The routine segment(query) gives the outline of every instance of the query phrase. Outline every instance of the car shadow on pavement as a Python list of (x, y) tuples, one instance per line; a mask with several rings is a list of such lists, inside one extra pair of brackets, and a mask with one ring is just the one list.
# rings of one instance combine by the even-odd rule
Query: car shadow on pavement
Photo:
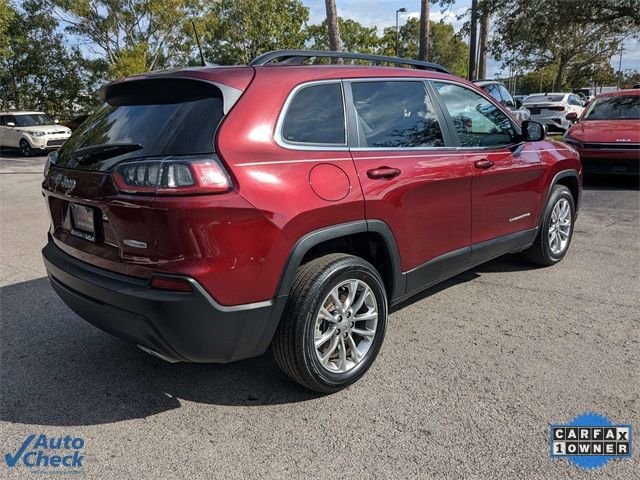
[(104, 333), (73, 314), (54, 293), (47, 277), (37, 279), (0, 288), (0, 420), (7, 422), (63, 426), (100, 424), (145, 417), (181, 407), (180, 399), (208, 404), (253, 406), (299, 402), (320, 396), (304, 389), (280, 372), (269, 352), (261, 357), (228, 364), (170, 364), (140, 351), (134, 346)]
[[(181, 400), (208, 404), (238, 406), (254, 406), (300, 402), (321, 396), (301, 387), (281, 373), (269, 352), (257, 358), (226, 364), (170, 364), (145, 353), (133, 346), (97, 329), (70, 311), (52, 290), (47, 277), (0, 287), (0, 420), (8, 422), (60, 426), (101, 424), (146, 417), (181, 407)], [(478, 272), (522, 270), (533, 266), (514, 254), (490, 262), (430, 288), (393, 308), (393, 312), (452, 286), (478, 278)]]

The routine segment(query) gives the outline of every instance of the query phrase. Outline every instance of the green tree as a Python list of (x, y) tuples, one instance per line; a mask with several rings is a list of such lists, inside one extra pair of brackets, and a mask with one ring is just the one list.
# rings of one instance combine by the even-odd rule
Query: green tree
[(94, 77), (87, 70), (88, 65), (77, 47), (70, 47), (64, 41), (63, 35), (57, 31), (58, 23), (45, 6), (43, 0), (27, 0), (22, 3), (22, 8), (7, 25), (9, 55), (0, 58), (1, 109), (39, 109), (61, 118), (67, 118), (89, 107), (96, 100), (91, 90), (94, 86), (90, 82)]
[(169, 67), (177, 64), (184, 63), (193, 48), (190, 18), (201, 10), (200, 0), (47, 0), (67, 25), (67, 31), (86, 40), (92, 50), (108, 63), (111, 76), (115, 78), (151, 70)]
[[(430, 22), (428, 49), (427, 55), (430, 61), (441, 65), (447, 68), (454, 74), (465, 77), (467, 68), (467, 45), (459, 36), (455, 34), (453, 26), (442, 22)], [(417, 58), (419, 49), (419, 20), (410, 17), (405, 24), (400, 27), (399, 42), (399, 56), (407, 58)], [(381, 42), (381, 52), (385, 55), (395, 55), (395, 27), (384, 28), (384, 32)]]
[(209, 60), (221, 64), (246, 64), (257, 56), (270, 50), (303, 48), (306, 36), (303, 28), (309, 17), (309, 10), (298, 0), (219, 0), (210, 4), (203, 18), (203, 41), (206, 54)]
[[(356, 21), (339, 17), (338, 19), (343, 49), (344, 51), (373, 54), (377, 52), (380, 46), (380, 39), (377, 34), (377, 27), (365, 27)], [(310, 25), (306, 28), (306, 33), (309, 41), (308, 48), (316, 50), (329, 50), (329, 40), (327, 24), (326, 20), (320, 24)]]
[(9, 54), (8, 47), (10, 40), (8, 32), (9, 26), (15, 15), (15, 11), (9, 0), (0, 0), (0, 57), (5, 56)]
[(567, 74), (570, 70), (576, 72), (608, 59), (618, 50), (621, 35), (626, 34), (635, 20), (624, 15), (606, 22), (586, 19), (572, 13), (590, 5), (589, 0), (577, 0), (571, 4), (571, 13), (567, 12), (567, 2), (563, 0), (495, 0), (495, 33), (491, 47), (493, 56), (507, 65), (525, 68), (539, 68), (554, 65), (556, 73), (552, 90), (561, 90), (567, 81)]

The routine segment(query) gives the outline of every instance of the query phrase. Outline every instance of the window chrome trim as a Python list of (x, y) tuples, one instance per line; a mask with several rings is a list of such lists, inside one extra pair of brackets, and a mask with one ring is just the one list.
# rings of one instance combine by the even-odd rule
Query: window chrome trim
[[(349, 151), (348, 144), (349, 144), (346, 106), (345, 99), (345, 94), (341, 79), (329, 79), (327, 80), (319, 80), (301, 83), (295, 86), (288, 95), (279, 115), (276, 125), (274, 137), (275, 142), (281, 147), (292, 150), (317, 151)], [(282, 128), (291, 103), (299, 91), (311, 86), (322, 85), (327, 84), (338, 84), (341, 90), (344, 124), (344, 144), (330, 144), (297, 142), (291, 142), (284, 139), (282, 135)]]

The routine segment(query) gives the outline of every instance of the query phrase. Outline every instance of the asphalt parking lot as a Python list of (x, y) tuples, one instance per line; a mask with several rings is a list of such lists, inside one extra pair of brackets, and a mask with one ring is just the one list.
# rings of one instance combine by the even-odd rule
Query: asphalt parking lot
[[(6, 154), (0, 162), (0, 454), (15, 452), (29, 433), (80, 436), (85, 439), (85, 475), (89, 478), (316, 478), (640, 478), (640, 451), (630, 461), (615, 460), (599, 471), (585, 472), (564, 461), (552, 461), (548, 455), (548, 424), (566, 422), (579, 413), (593, 411), (607, 415), (612, 421), (640, 426), (640, 192), (634, 179), (588, 179), (572, 245), (565, 260), (552, 268), (534, 268), (513, 254), (479, 267), (422, 294), (391, 314), (387, 337), (378, 360), (361, 382), (337, 394), (323, 397), (303, 390), (280, 373), (270, 355), (228, 365), (167, 364), (99, 331), (73, 314), (51, 290), (39, 253), (46, 240), (48, 221), (40, 190), (44, 158), (24, 159)], [(24, 467), (10, 470), (2, 463), (0, 478), (30, 477)]]

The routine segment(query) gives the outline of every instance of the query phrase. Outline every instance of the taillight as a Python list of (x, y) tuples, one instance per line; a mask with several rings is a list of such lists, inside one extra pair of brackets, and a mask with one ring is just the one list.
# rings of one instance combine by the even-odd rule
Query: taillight
[(547, 110), (558, 111), (564, 111), (565, 109), (565, 107), (560, 106), (558, 107), (546, 107)]
[(139, 160), (121, 163), (114, 168), (112, 174), (116, 187), (123, 193), (166, 195), (205, 194), (226, 192), (232, 187), (230, 177), (214, 155), (192, 157), (166, 157), (162, 159), (151, 159)]

